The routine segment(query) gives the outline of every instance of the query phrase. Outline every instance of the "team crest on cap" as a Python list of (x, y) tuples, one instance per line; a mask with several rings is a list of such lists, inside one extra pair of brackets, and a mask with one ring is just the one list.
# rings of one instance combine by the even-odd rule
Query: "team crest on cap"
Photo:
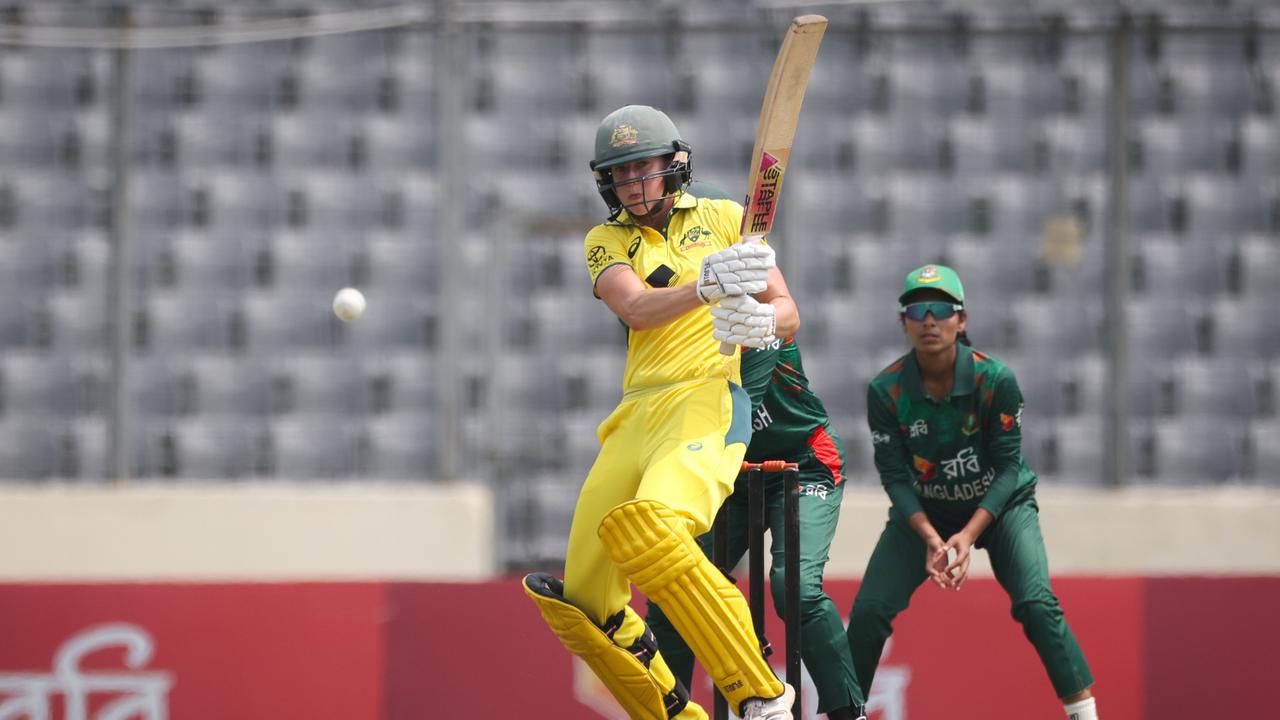
[(941, 276), (936, 267), (931, 265), (924, 267), (916, 280), (923, 283), (931, 283), (941, 280)]
[(637, 144), (638, 140), (639, 130), (630, 124), (624, 122), (615, 127), (611, 135), (610, 146), (614, 148)]

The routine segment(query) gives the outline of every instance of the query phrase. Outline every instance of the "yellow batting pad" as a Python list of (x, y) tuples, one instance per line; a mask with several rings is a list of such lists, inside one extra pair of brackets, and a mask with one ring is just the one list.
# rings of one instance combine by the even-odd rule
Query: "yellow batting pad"
[[(657, 651), (656, 642), (640, 617), (629, 606), (612, 618), (607, 630), (595, 624), (581, 610), (564, 600), (562, 582), (546, 573), (535, 573), (524, 577), (523, 590), (536, 604), (543, 618), (569, 651), (583, 659), (632, 719), (641, 720), (707, 720), (707, 715), (698, 704), (689, 702), (687, 691), (681, 686)], [(625, 648), (614, 640), (633, 640)]]
[(616, 507), (604, 517), (598, 531), (605, 548), (629, 579), (662, 609), (734, 708), (738, 708), (746, 700), (755, 697), (773, 698), (785, 690), (763, 656), (750, 619), (750, 608), (739, 590), (705, 557), (676, 513), (663, 504), (649, 500), (635, 500)]

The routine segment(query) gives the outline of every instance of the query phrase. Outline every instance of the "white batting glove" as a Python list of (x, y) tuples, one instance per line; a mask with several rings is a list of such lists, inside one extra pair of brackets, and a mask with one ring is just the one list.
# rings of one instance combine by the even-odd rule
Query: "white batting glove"
[(749, 295), (724, 297), (718, 306), (714, 306), (710, 309), (713, 316), (713, 337), (723, 342), (754, 348), (763, 348), (776, 341), (775, 332), (776, 323), (775, 308), (771, 304), (759, 302)]
[(767, 285), (768, 270), (776, 265), (774, 250), (770, 246), (758, 243), (736, 243), (728, 248), (709, 255), (703, 258), (697, 289), (698, 296), (704, 304), (711, 304), (725, 297), (748, 295), (764, 291)]

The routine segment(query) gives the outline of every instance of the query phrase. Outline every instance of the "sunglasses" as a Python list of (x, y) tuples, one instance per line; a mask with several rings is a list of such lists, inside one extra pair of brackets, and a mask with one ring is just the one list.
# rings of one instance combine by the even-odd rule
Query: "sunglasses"
[(963, 310), (963, 305), (953, 303), (936, 301), (934, 302), (921, 302), (909, 304), (901, 307), (901, 312), (909, 319), (916, 321), (923, 321), (928, 314), (932, 314), (936, 322), (952, 317), (955, 313)]

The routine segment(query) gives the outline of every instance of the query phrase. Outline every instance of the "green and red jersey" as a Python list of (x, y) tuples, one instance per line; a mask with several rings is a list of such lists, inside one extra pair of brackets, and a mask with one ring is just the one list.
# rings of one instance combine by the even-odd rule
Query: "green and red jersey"
[(895, 512), (902, 519), (923, 510), (944, 537), (962, 528), (979, 506), (998, 518), (1005, 508), (1033, 493), (1036, 479), (1021, 454), (1022, 395), (1013, 372), (999, 360), (958, 343), (951, 396), (937, 401), (925, 394), (914, 350), (896, 361), (871, 381), (868, 391), (867, 411), (877, 469)]
[(843, 445), (830, 426), (828, 415), (822, 402), (811, 390), (804, 372), (799, 347), (792, 336), (760, 349), (742, 348), (741, 367), (743, 386), (751, 398), (753, 432), (745, 459), (752, 462), (776, 459), (798, 462), (810, 450), (832, 471), (834, 484), (843, 483)]

